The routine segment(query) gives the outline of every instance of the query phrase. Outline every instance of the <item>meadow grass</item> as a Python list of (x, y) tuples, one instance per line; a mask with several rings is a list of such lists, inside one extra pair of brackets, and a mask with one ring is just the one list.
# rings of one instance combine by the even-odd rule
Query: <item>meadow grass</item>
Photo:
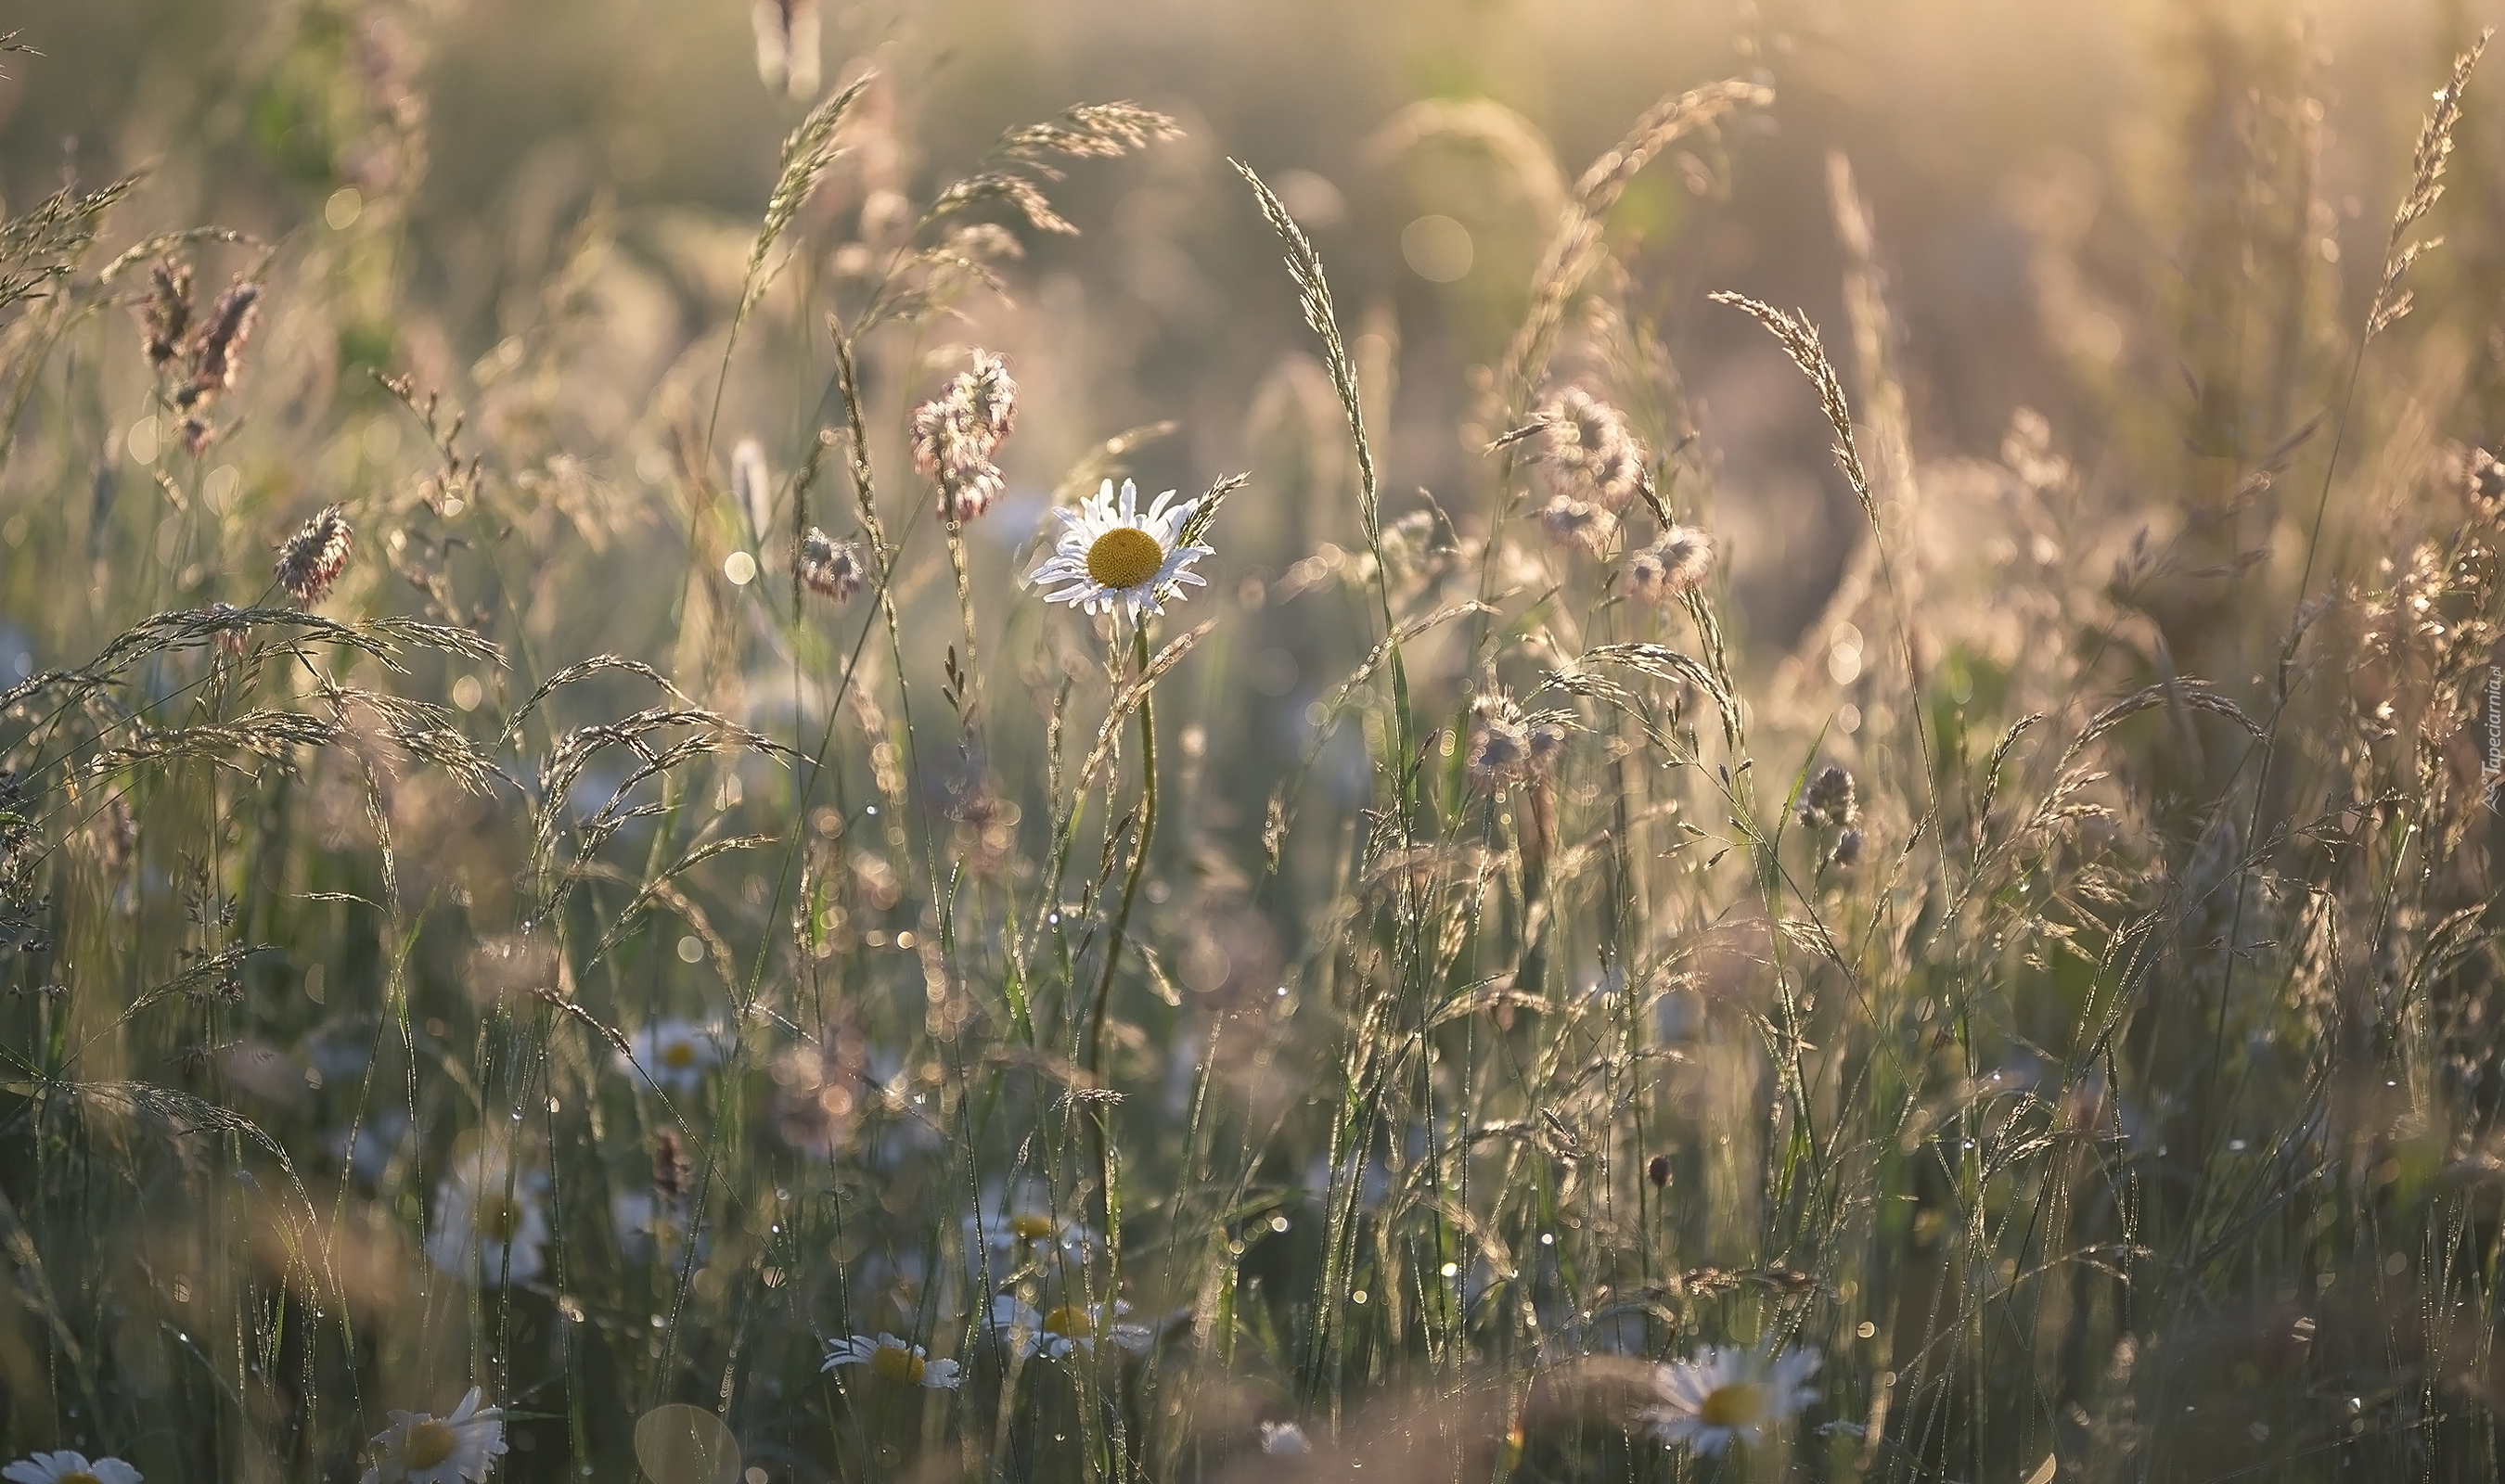
[[(2378, 271), (2359, 299), (2313, 249), (2319, 110), (2301, 88), (2239, 115), (2247, 150), (2185, 166), (2178, 303), (2146, 311), (2189, 396), (2099, 383), (2109, 426), (2066, 428), (2021, 406), (1992, 457), (1934, 458), (1908, 389), (1881, 218), (1842, 154), (1824, 161), (1842, 333), (1720, 283), (1674, 289), (1771, 339), (1825, 431), (1855, 519), (1843, 568), (1795, 644), (1755, 638), (1732, 593), (1732, 490), (1614, 208), (1671, 160), (1704, 192), (1782, 99), (1762, 74), (1675, 90), (1572, 179), (1528, 121), (1485, 100), (1414, 108), (1377, 137), (1384, 158), (1460, 142), (1554, 212), (1514, 319), (1455, 418), (1473, 471), (1413, 499), (1389, 428), (1398, 328), (1344, 309), (1298, 189), (1249, 159), (1217, 174), (1311, 340), (1251, 408), (1252, 465), (1120, 500), (1174, 423), (1107, 428), (1048, 340), (980, 343), (1046, 240), (1096, 253), (1122, 229), (1053, 200), (1074, 176), (1147, 169), (1184, 131), (1135, 103), (1078, 105), (926, 176), (898, 169), (897, 78), (856, 63), (795, 111), (753, 227), (709, 254), (701, 323), (641, 342), (617, 216), (594, 202), (494, 342), (452, 357), (402, 252), (426, 173), (429, 110), (411, 36), (381, 11), (307, 25), (272, 75), (337, 149), (313, 228), (277, 236), (132, 219), (141, 178), (69, 183), (0, 224), (0, 613), (29, 656), (0, 698), (0, 1422), (17, 1480), (652, 1478), (658, 1484), (904, 1479), (2480, 1479), (2500, 1466), (2497, 816), (2503, 468), (2475, 443), (2478, 336), (2417, 328), (2490, 308), (2430, 257), (2481, 40), (2439, 81)], [(757, 7), (768, 88), (814, 90), (815, 6)], [(2043, 313), (2092, 340), (2072, 240), (2037, 244)]]

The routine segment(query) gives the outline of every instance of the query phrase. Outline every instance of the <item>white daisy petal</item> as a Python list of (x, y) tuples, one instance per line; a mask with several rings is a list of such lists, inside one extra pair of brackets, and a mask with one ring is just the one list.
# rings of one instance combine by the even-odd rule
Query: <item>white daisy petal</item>
[(829, 1372), (840, 1365), (866, 1364), (876, 1376), (892, 1381), (931, 1389), (955, 1389), (959, 1383), (959, 1367), (954, 1361), (929, 1361), (925, 1348), (883, 1331), (874, 1338), (852, 1336), (829, 1342), (828, 1356), (821, 1368)]
[(0, 1468), (0, 1478), (15, 1484), (142, 1484), (139, 1471), (122, 1459), (104, 1457), (91, 1461), (76, 1451), (63, 1450), (34, 1454)]
[(545, 1249), (551, 1236), (545, 1210), (547, 1174), (538, 1167), (513, 1171), (503, 1156), (478, 1153), (459, 1160), (437, 1190), (433, 1222), (424, 1246), (428, 1256), (441, 1269), (468, 1282), (487, 1287), (529, 1282), (543, 1272)]
[(452, 1413), (443, 1418), (393, 1409), (393, 1424), (373, 1439), (378, 1455), (363, 1478), (363, 1484), (474, 1484), (486, 1478), (495, 1458), (508, 1452), (501, 1407), (481, 1406), (481, 1392), (474, 1386)]
[(1707, 1347), (1689, 1360), (1657, 1366), (1652, 1379), (1657, 1401), (1640, 1414), (1650, 1434), (1668, 1446), (1684, 1446), (1701, 1455), (1718, 1455), (1734, 1442), (1757, 1443), (1815, 1399), (1817, 1393), (1803, 1383), (1817, 1369), (1822, 1358), (1816, 1352), (1794, 1349), (1776, 1355), (1768, 1348)]

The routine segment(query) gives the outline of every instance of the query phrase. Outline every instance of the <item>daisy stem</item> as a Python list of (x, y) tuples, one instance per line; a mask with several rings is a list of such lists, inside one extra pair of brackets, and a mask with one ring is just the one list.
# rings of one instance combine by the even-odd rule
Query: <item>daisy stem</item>
[[(1139, 707), (1143, 793), (1139, 829), (1122, 894), (1111, 922), (1105, 959), (1089, 1021), (1084, 1065), (1098, 1088), (1104, 1087), (1103, 1042), (1111, 991), (1130, 917), (1156, 832), (1158, 798), (1153, 690), (1143, 691)], [(1095, 1148), (1103, 1204), (1104, 1247), (1107, 1268), (1104, 1310), (1109, 1320), (1119, 1289), (1119, 1202), (1110, 1137), (1110, 1103), (1098, 1101), (1091, 1103), (1090, 1130)], [(1145, 675), (1151, 660), (1145, 623), (1134, 623), (1134, 665)], [(1117, 1414), (1111, 1442), (1116, 1467), (1127, 1474), (1128, 1445)]]
[[(1134, 902), (1139, 890), (1156, 830), (1158, 814), (1158, 796), (1153, 689), (1142, 694), (1139, 709), (1142, 755), (1143, 795), (1138, 835), (1121, 896), (1111, 928), (1106, 955), (1090, 1020), (1084, 1064), (1092, 1077), (1102, 1084), (1102, 1041), (1111, 994)], [(1144, 674), (1151, 660), (1145, 626), (1135, 626), (1135, 664)]]

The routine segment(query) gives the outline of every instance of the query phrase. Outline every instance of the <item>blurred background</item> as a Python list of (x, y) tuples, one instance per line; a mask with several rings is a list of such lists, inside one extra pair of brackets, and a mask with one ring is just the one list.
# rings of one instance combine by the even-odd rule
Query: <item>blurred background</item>
[[(2469, 679), (2493, 638), (2493, 550), (2465, 532), (2505, 479), (2505, 91), (2471, 87), (2445, 195), (2421, 231), (2449, 237), (2410, 272), (2423, 309), (2389, 327), (2348, 398), (2412, 149), (2451, 62), (2499, 8), (2458, 0), (88, 0), (19, 8), (0, 59), (0, 194), (12, 219), (129, 173), (93, 242), (57, 249), (58, 293), (0, 300), (0, 684), (78, 664), (148, 615), (279, 601), (270, 553), (314, 511), (339, 504), (354, 558), (298, 598), (327, 617), (417, 616), (482, 641), (406, 640), (384, 727), (259, 618), (255, 648), (171, 629), (0, 717), (47, 812), (0, 842), (34, 947), (7, 961), (0, 1050), (43, 1044), (10, 1095), (30, 1125), (57, 1089), (163, 1084), (186, 1138), (0, 1143), (0, 1185), (89, 1309), (46, 1320), (158, 1359), (116, 1399), (166, 1477), (266, 1452), (335, 1476), (397, 1407), (462, 1372), (550, 1408), (515, 1425), (518, 1452), (623, 1466), (620, 1421), (663, 1398), (716, 1404), (755, 1312), (778, 1316), (730, 1414), (796, 1457), (783, 1388), (819, 1382), (820, 1340), (892, 1324), (967, 1360), (987, 1354), (948, 1250), (981, 1245), (1057, 1120), (1054, 1198), (1088, 1183), (1070, 1067), (1034, 1052), (1119, 1001), (1107, 1082), (1130, 1090), (1135, 1295), (1175, 1339), (1240, 1286), (1246, 1355), (1277, 1371), (1231, 1447), (1342, 1382), (1315, 1315), (1401, 1292), (1493, 1293), (1457, 1225), (1415, 1188), (1385, 1195), (1379, 1275), (1324, 1266), (1323, 1193), (1441, 1160), (1535, 1260), (1517, 1292), (1558, 1310), (1492, 1331), (1499, 1366), (1543, 1364), (1583, 1281), (1654, 1307), (1593, 1346), (1734, 1339), (1823, 1347), (1817, 1449), (1849, 1471), (1864, 1428), (1920, 1401), (1921, 1437), (1888, 1465), (1913, 1476), (2024, 1477), (2053, 1439), (2143, 1478), (2135, 1407), (2218, 1411), (2176, 1427), (2184, 1478), (2256, 1458), (2407, 1462), (2441, 1387), (2504, 1398), (2489, 1275), (2505, 1098), (2493, 1074), (2493, 955), (2452, 954), (2491, 903)], [(1111, 632), (1041, 604), (1017, 580), (1048, 509), (1094, 485), (1106, 443), (1148, 493), (1251, 479), (1163, 637), (1220, 620), (1158, 690), (1164, 832), (1142, 851), (1139, 970), (1099, 982), (1095, 935), (1135, 782), (1074, 782), (1062, 740), (1083, 748), (1113, 692)], [(996, 283), (863, 334), (864, 425), (889, 535), (910, 549), (881, 599), (801, 600), (782, 558), (796, 526), (854, 535), (829, 311), (858, 317), (923, 207), (997, 158), (1003, 131), (1123, 99), (1173, 116), (1181, 137), (1069, 160), (1045, 230), (995, 199), (981, 223)], [(1639, 524), (1695, 523), (1719, 563), (1707, 589), (1646, 609), (1614, 560), (1523, 519), (1544, 486), (1488, 445), (1572, 383), (1614, 397), (1667, 502)], [(371, 1294), (431, 1294), (370, 1356), (325, 1331), (270, 1400), (291, 1279), (234, 1174), (275, 1180), (240, 1143), (201, 1159), (201, 1109), (249, 1108), (364, 1225)], [(1498, 384), (1575, 181), (1665, 98), (1729, 78), (1774, 102), (1735, 110), (1635, 173), (1605, 224), (1607, 249), (1535, 387)], [(582, 1283), (417, 1261), (441, 1177), (495, 1134), (544, 1163)], [(911, 410), (970, 363), (1004, 354), (1022, 390), (1005, 496), (943, 558), (929, 486), (909, 471)], [(247, 365), (187, 452), (134, 314), (171, 258), (263, 289)], [(606, 654), (648, 663), (700, 705), (827, 766), (690, 746), (661, 785), (615, 754), (568, 774), (586, 726), (655, 703), (623, 665), (530, 712), (540, 683)], [(1367, 555), (1339, 401), (1241, 160), (1312, 235), (1380, 453), (1386, 520), (1439, 512)], [(1797, 307), (1824, 330), (1880, 473), (1871, 517), (1839, 476), (1817, 400), (1761, 326), (1711, 293)], [(818, 100), (874, 72), (789, 229), (758, 249), (785, 138)], [(1804, 1117), (1859, 1163), (1804, 1196), (1770, 1019), (1831, 1049)], [(1613, 712), (1566, 672), (1593, 644), (1653, 638), (1708, 658), (1641, 682), (1658, 711)], [(1561, 773), (1480, 767), (1502, 688), (1547, 684)], [(337, 724), (321, 748), (200, 727), (209, 760), (123, 750), (257, 700)], [(1353, 681), (1396, 608), (1500, 602), (1406, 650), (1408, 703)], [(1414, 992), (1447, 993), (1411, 1104), (1373, 1056)], [(1380, 834), (1399, 742), (1432, 772), (1416, 855)], [(202, 1272), (265, 1348), (188, 1365)], [(0, 1320), (0, 1381), (36, 1398), (64, 1343)], [(2350, 602), (2289, 700), (2289, 616), (2335, 590)], [(1849, 766), (1862, 791), (1813, 840), (1785, 786)], [(671, 1105), (612, 1054), (628, 1029), (693, 1068)], [(1361, 1315), (1390, 1356), (1444, 1343), (1429, 1308)], [(1217, 1175), (1180, 1132), (1199, 1089), (1236, 1143)], [(2461, 1478), (2499, 1443), (2486, 1410), (2444, 1413)], [(78, 1397), (11, 1413), (19, 1441), (79, 1436)], [(203, 1377), (252, 1393), (258, 1436), (164, 1421), (229, 1414)], [(2146, 1308), (2204, 1316), (2135, 1372)], [(96, 1245), (97, 1181), (146, 1208)], [(1456, 1109), (1513, 1144), (1435, 1151)], [(1406, 980), (1376, 946), (1429, 942), (1448, 956)], [(1696, 676), (1747, 698), (1717, 741)], [(1848, 961), (1791, 914), (1862, 924)], [(1988, 1185), (1976, 1150), (2036, 1121)], [(689, 1194), (689, 1148), (723, 1159), (714, 1194)]]
[[(814, 71), (829, 84), (874, 65), (893, 183), (916, 200), (963, 170), (1006, 127), (1081, 99), (1129, 98), (1175, 115), (1188, 135), (1134, 167), (1081, 166), (1055, 195), (1083, 237), (1031, 236), (1006, 302), (970, 301), (967, 342), (1052, 348), (1006, 468), (1032, 503), (1087, 442), (1166, 418), (1182, 430), (1139, 456), (1154, 489), (1252, 464), (1267, 422), (1322, 415), (1278, 255), (1224, 158), (1240, 157), (1278, 183), (1331, 265), (1345, 315), (1394, 348), (1387, 483), (1394, 510), (1422, 485), (1449, 500), (1480, 476), (1470, 383), (1515, 325), (1561, 190), (1657, 98), (1724, 75), (1772, 82), (1780, 106), (1636, 178), (1610, 232), (1699, 411), (1745, 614), (1772, 653), (1817, 611), (1852, 535), (1815, 413), (1770, 342), (1704, 293), (1731, 288), (1841, 324), (1824, 156), (1845, 151), (1874, 209), (1921, 457), (1993, 453), (2014, 408), (2034, 405), (2062, 429), (2126, 400), (2192, 427), (2186, 341), (2236, 307), (2188, 295), (2207, 202), (2337, 265), (2325, 288), (2351, 301), (2371, 284), (2427, 86), (2483, 15), (2464, 0), (2343, 4), (1879, 0), (1874, 3), (956, 3), (824, 5)], [(385, 194), (392, 170), (424, 170), (389, 262), (394, 322), (345, 331), (335, 357), (406, 368), (451, 395), (474, 364), (547, 328), (545, 283), (595, 214), (615, 242), (577, 289), (596, 300), (605, 344), (597, 364), (570, 364), (557, 415), (575, 451), (631, 466), (638, 413), (730, 293), (796, 102), (760, 85), (755, 17), (737, 1), (377, 5), (102, 1), (33, 9), (0, 95), (0, 175), (13, 204), (79, 179), (154, 166), (123, 223), (219, 223), (304, 252), (326, 251), (325, 206), (343, 189)], [(784, 433), (810, 415), (804, 395), (746, 366), (723, 432)], [(428, 99), (421, 161), (390, 159), (373, 109), (346, 84), (363, 68), (383, 101), (404, 88)], [(2458, 227), (2436, 274), (2474, 272), (2503, 251), (2493, 224)], [(2219, 187), (2260, 157), (2311, 178), (2275, 202)], [(1275, 529), (1229, 552), (1240, 572), (1288, 567), (1302, 532)], [(2456, 169), (2487, 169), (2499, 131), (2474, 113)], [(1481, 110), (1457, 127), (1427, 129), (1402, 110), (1432, 101)], [(830, 189), (811, 204), (822, 219), (859, 210), (860, 190)]]

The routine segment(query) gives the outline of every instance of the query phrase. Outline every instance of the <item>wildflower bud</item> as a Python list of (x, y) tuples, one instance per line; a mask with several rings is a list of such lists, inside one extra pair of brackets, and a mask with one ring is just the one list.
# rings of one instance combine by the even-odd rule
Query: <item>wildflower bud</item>
[(804, 586), (838, 603), (847, 602), (859, 592), (864, 582), (864, 567), (858, 550), (852, 543), (835, 541), (821, 529), (813, 527), (801, 537), (795, 557), (795, 576)]
[(1800, 824), (1812, 828), (1839, 828), (1857, 822), (1858, 812), (1853, 782), (1850, 774), (1839, 765), (1829, 764), (1814, 777), (1802, 794), (1796, 812)]
[(353, 533), (341, 506), (335, 504), (325, 508), (280, 545), (274, 569), (278, 582), (302, 606), (309, 607), (327, 594), (352, 554)]
[(1863, 832), (1858, 827), (1843, 830), (1834, 846), (1833, 861), (1838, 868), (1849, 870), (1856, 865), (1861, 855), (1864, 842)]
[(151, 293), (142, 307), (143, 349), (152, 368), (161, 368), (178, 357), (190, 328), (193, 311), (193, 275), (191, 266), (165, 259), (153, 267)]
[(1667, 1155), (1655, 1155), (1648, 1161), (1646, 1171), (1647, 1178), (1656, 1189), (1666, 1188), (1670, 1181), (1672, 1170), (1671, 1162)]

